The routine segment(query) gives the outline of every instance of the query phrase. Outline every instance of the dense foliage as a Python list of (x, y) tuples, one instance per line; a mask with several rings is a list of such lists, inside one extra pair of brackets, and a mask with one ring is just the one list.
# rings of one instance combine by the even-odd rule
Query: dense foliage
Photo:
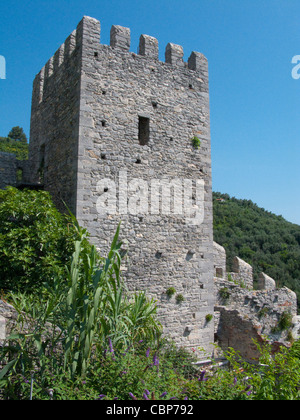
[(43, 283), (52, 281), (70, 259), (74, 249), (74, 241), (76, 233), (68, 217), (61, 214), (53, 205), (50, 195), (46, 192), (22, 191), (10, 187), (5, 190), (0, 190), (0, 290), (13, 290), (32, 291), (40, 288)]
[(0, 152), (4, 152), (11, 153), (15, 154), (18, 160), (24, 160), (28, 159), (28, 144), (26, 135), (21, 127), (17, 126), (12, 128), (7, 137), (0, 137)]
[(254, 278), (257, 279), (259, 273), (263, 271), (274, 279), (279, 287), (285, 286), (296, 292), (298, 299), (298, 304), (300, 304), (300, 226), (288, 222), (281, 216), (277, 216), (259, 207), (250, 200), (243, 200), (232, 198), (227, 194), (214, 193), (213, 207), (214, 211), (214, 240), (224, 247), (227, 253), (227, 264), (230, 271), (231, 267), (233, 256), (238, 256), (253, 266), (254, 272)]
[[(144, 293), (128, 293), (120, 274), (122, 248), (119, 239), (119, 226), (113, 239), (110, 251), (105, 258), (99, 255), (94, 247), (88, 243), (86, 230), (81, 228), (74, 217), (66, 219), (55, 210), (48, 195), (43, 192), (21, 192), (11, 188), (1, 192), (0, 210), (1, 222), (1, 280), (3, 284), (10, 274), (6, 265), (10, 264), (10, 270), (16, 270), (15, 275), (9, 279), (16, 284), (22, 283), (27, 293), (15, 292), (6, 293), (6, 297), (18, 311), (19, 316), (15, 330), (0, 349), (0, 400), (36, 399), (73, 400), (109, 399), (130, 400), (152, 399), (171, 400), (285, 400), (300, 399), (300, 343), (296, 342), (291, 349), (283, 348), (273, 357), (268, 347), (261, 348), (261, 363), (257, 365), (245, 363), (232, 349), (228, 349), (226, 369), (214, 368), (207, 371), (199, 369), (193, 363), (196, 359), (184, 349), (178, 349), (170, 342), (161, 338), (161, 327), (156, 318), (156, 303), (148, 300)], [(38, 290), (34, 286), (34, 278), (39, 284)]]

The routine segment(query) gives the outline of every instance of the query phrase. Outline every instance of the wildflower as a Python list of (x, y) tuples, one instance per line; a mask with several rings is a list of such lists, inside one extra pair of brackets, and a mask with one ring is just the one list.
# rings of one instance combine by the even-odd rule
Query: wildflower
[(107, 396), (103, 394), (100, 394), (98, 398), (100, 400), (101, 400)]
[(155, 353), (153, 357), (153, 364), (154, 366), (158, 366), (159, 364), (159, 359), (156, 353)]
[(162, 398), (166, 396), (167, 394), (167, 392), (163, 392), (160, 396), (159, 398)]
[(110, 338), (108, 339), (109, 343), (110, 352), (113, 353), (114, 353), (114, 352), (111, 339)]
[(146, 352), (146, 357), (148, 358), (150, 354), (150, 348), (148, 348)]
[(137, 399), (130, 391), (129, 395), (133, 400), (137, 400)]
[(140, 345), (142, 343), (143, 343), (144, 340), (139, 340)]
[(202, 371), (198, 380), (198, 381), (202, 382), (207, 381), (207, 378), (205, 378), (206, 371), (204, 371), (206, 370)]
[(149, 400), (149, 399), (146, 393), (143, 394), (143, 399), (145, 400)]
[(234, 380), (233, 384), (234, 383), (235, 386), (237, 383), (237, 378), (235, 376)]
[(144, 390), (146, 391), (144, 391), (147, 396), (149, 396), (150, 395), (150, 391), (146, 389)]

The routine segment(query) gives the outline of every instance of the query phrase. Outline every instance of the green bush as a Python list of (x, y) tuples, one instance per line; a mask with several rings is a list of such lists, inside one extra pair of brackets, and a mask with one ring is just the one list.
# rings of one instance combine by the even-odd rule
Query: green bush
[[(135, 348), (145, 340), (155, 346), (161, 334), (161, 327), (156, 318), (156, 306), (154, 301), (149, 301), (143, 292), (133, 294), (128, 292), (120, 276), (121, 257), (119, 253), (121, 245), (118, 239), (120, 226), (118, 228), (108, 255), (105, 259), (98, 255), (94, 246), (86, 247), (87, 232), (79, 226), (73, 217), (74, 226), (78, 239), (75, 243), (71, 261), (51, 284), (45, 284), (39, 300), (33, 295), (16, 294), (10, 293), (9, 298), (19, 313), (19, 319), (14, 333), (7, 340), (7, 345), (0, 349), (0, 366), (5, 366), (0, 373), (0, 387), (5, 399), (23, 399), (28, 392), (28, 379), (34, 372), (35, 388), (35, 398), (43, 399), (51, 397), (54, 391), (57, 399), (74, 398), (82, 397), (82, 393), (75, 392), (79, 385), (88, 382), (93, 389), (94, 375), (105, 380), (107, 369), (110, 368), (110, 376), (123, 362), (126, 353), (132, 355), (135, 364)], [(69, 384), (68, 388), (62, 384), (63, 379)], [(89, 398), (96, 394), (90, 389)], [(101, 381), (94, 385), (99, 388)], [(77, 384), (75, 389), (70, 384)]]
[(196, 136), (194, 136), (191, 140), (192, 144), (195, 149), (199, 149), (201, 145), (201, 140)]
[(55, 276), (59, 274), (72, 255), (74, 248), (74, 241), (76, 234), (72, 224), (68, 224), (70, 218), (59, 213), (52, 203), (49, 193), (41, 191), (21, 191), (11, 187), (0, 191), (0, 290), (23, 290), (31, 291), (39, 289), (43, 283), (53, 281)]
[(174, 287), (170, 287), (166, 292), (167, 296), (170, 298), (176, 293), (176, 289)]

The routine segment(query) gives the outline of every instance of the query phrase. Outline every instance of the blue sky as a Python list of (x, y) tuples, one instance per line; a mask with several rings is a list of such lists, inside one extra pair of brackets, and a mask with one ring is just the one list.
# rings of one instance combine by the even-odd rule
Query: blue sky
[(141, 33), (154, 36), (158, 39), (160, 48), (160, 59), (164, 61), (164, 50), (169, 41), (183, 46), (186, 61), (192, 51), (202, 52), (209, 59), (212, 150), (213, 190), (227, 193), (238, 198), (250, 199), (267, 210), (280, 215), (294, 223), (300, 224), (300, 196), (299, 192), (300, 172), (300, 80), (292, 79), (292, 58), (300, 53), (300, 0), (132, 0), (38, 1), (2, 0), (0, 7), (0, 55), (6, 58), (6, 80), (0, 80), (0, 136), (6, 136), (13, 126), (21, 125), (29, 137), (32, 81), (34, 77), (77, 25), (84, 14), (100, 19), (102, 29), (101, 42), (108, 45), (111, 25), (115, 24), (130, 27), (132, 39), (131, 51), (136, 52)]

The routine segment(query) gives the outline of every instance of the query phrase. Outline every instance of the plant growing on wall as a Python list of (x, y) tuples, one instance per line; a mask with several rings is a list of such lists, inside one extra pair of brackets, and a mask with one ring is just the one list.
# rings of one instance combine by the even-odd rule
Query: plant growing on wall
[(227, 301), (230, 297), (230, 292), (228, 288), (224, 287), (219, 290), (219, 295), (223, 300)]
[(174, 287), (170, 287), (166, 292), (167, 296), (170, 298), (176, 293), (176, 289)]
[(178, 304), (182, 303), (185, 299), (183, 295), (182, 294), (178, 294), (176, 297), (176, 301)]
[(207, 323), (208, 323), (213, 319), (213, 315), (211, 314), (207, 314), (205, 318)]
[(195, 149), (199, 149), (201, 145), (201, 140), (196, 136), (194, 136), (191, 140), (192, 144)]

